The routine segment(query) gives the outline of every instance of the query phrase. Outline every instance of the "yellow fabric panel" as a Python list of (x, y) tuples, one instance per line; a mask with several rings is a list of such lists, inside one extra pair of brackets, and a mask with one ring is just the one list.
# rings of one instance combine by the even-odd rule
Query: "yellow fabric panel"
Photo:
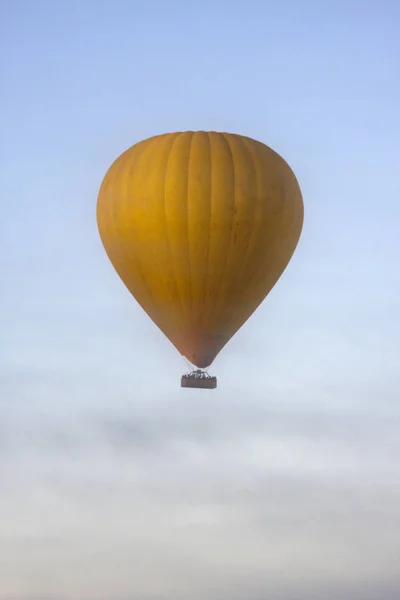
[(223, 347), (250, 316), (273, 287), (286, 267), (298, 243), (303, 223), (303, 203), (300, 189), (292, 170), (282, 158), (267, 146), (250, 138), (233, 134), (210, 132), (179, 132), (161, 135), (142, 141), (126, 151), (115, 161), (106, 174), (99, 192), (97, 207), (98, 228), (105, 249), (119, 276), (142, 307), (181, 353), (196, 366), (204, 368), (210, 365)]

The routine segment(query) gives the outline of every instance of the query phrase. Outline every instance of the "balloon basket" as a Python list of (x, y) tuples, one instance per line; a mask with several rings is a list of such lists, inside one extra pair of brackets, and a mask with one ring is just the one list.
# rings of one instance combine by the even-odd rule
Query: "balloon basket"
[(182, 376), (181, 381), (181, 387), (185, 388), (208, 389), (215, 389), (217, 386), (217, 379), (215, 376), (211, 376), (201, 370), (196, 370)]

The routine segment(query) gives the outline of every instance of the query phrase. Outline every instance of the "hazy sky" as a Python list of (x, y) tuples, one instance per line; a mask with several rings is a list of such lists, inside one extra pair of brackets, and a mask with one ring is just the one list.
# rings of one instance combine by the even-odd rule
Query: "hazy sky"
[[(397, 600), (400, 596), (400, 150), (400, 6), (397, 1), (247, 2), (1, 0), (0, 28), (1, 210), (0, 233), (0, 600)], [(124, 150), (147, 135), (185, 129), (223, 130), (252, 136), (272, 146), (290, 163), (299, 180), (305, 200), (305, 224), (301, 242), (289, 268), (266, 302), (220, 354), (211, 370), (220, 380), (215, 393), (180, 389), (180, 376), (188, 366), (128, 294), (106, 258), (96, 229), (95, 210), (98, 188), (109, 165)]]

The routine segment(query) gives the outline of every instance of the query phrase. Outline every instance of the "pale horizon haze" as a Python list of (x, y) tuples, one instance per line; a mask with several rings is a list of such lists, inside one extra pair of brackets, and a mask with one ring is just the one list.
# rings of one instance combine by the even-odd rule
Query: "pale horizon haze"
[[(0, 600), (399, 600), (400, 589), (400, 4), (394, 1), (171, 2), (106, 0), (0, 0), (0, 289)], [(201, 129), (241, 133), (268, 144), (288, 161), (300, 182), (305, 206), (304, 230), (293, 260), (268, 298), (217, 358), (209, 371), (218, 376), (219, 388), (212, 392), (180, 389), (180, 377), (189, 367), (128, 293), (108, 261), (96, 228), (96, 199), (104, 173), (119, 154), (141, 139), (164, 132)]]

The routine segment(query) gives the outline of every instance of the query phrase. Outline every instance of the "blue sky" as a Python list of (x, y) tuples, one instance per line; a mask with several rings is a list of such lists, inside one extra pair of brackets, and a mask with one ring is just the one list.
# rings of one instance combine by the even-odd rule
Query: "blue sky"
[[(219, 600), (311, 599), (394, 600), (399, 596), (399, 528), (400, 269), (400, 150), (400, 8), (396, 2), (236, 2), (2, 1), (0, 7), (1, 156), (0, 294), (0, 600), (168, 600), (185, 598)], [(302, 239), (289, 268), (264, 304), (222, 352), (213, 367), (221, 386), (212, 394), (180, 389), (179, 378), (188, 366), (135, 303), (109, 265), (97, 234), (95, 212), (97, 191), (107, 168), (123, 150), (148, 135), (186, 129), (231, 131), (257, 138), (283, 155), (298, 176), (305, 200), (305, 222)]]

